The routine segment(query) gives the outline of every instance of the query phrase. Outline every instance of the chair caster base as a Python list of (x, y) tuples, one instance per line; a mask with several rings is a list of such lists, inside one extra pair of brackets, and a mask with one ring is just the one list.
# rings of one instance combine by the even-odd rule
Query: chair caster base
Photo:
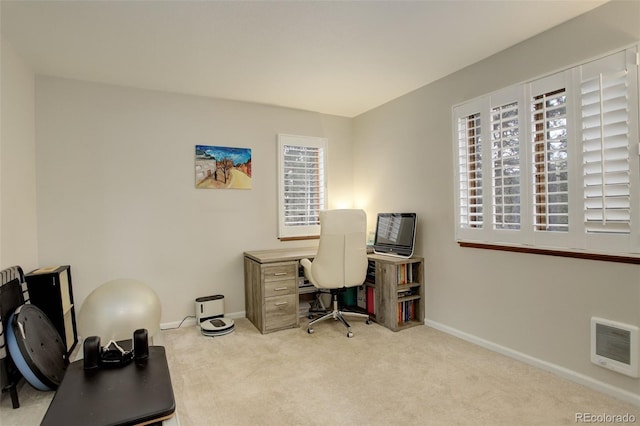
[(313, 334), (314, 331), (313, 328), (309, 328), (311, 327), (307, 328), (307, 333), (309, 334)]
[(355, 335), (350, 331), (348, 332), (347, 332), (346, 336), (349, 338), (351, 338)]
[(364, 322), (368, 325), (369, 325), (373, 322), (369, 319), (368, 319)]

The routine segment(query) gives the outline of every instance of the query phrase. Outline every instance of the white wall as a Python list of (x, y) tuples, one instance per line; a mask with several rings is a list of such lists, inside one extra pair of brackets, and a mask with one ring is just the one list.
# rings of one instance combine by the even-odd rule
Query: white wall
[[(626, 377), (591, 364), (589, 352), (590, 316), (598, 316), (640, 326), (640, 266), (634, 265), (464, 248), (460, 248), (454, 240), (453, 161), (451, 111), (453, 105), (499, 88), (563, 68), (640, 40), (640, 2), (613, 2), (474, 65), (362, 115), (354, 120), (355, 195), (370, 214), (383, 210), (413, 210), (419, 214), (419, 239), (416, 252), (426, 257), (426, 316), (430, 323), (477, 340), (490, 343), (572, 372), (616, 387), (640, 403), (640, 380)], [(551, 278), (540, 279), (540, 272)]]
[[(194, 315), (194, 298), (224, 293), (227, 313), (244, 313), (243, 251), (309, 245), (315, 242), (278, 242), (277, 233), (276, 134), (283, 133), (327, 137), (329, 141), (329, 188), (330, 206), (352, 198), (351, 120), (309, 112), (245, 103), (103, 85), (39, 76), (36, 80), (36, 146), (39, 265), (71, 264), (75, 299), (79, 306), (90, 292), (104, 282), (119, 278), (139, 279), (153, 287), (162, 301), (162, 323), (179, 321), (188, 315)], [(194, 149), (197, 144), (252, 148), (253, 189), (249, 190), (194, 189)]]
[(35, 167), (34, 97), (34, 75), (31, 69), (14, 50), (6, 40), (0, 39), (0, 75), (0, 202), (0, 269), (19, 264), (26, 273), (37, 266)]

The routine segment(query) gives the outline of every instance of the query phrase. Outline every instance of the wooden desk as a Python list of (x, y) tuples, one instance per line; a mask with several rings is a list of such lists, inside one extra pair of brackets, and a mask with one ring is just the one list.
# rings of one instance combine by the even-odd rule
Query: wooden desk
[(86, 374), (84, 370), (84, 360), (79, 360), (70, 364), (41, 424), (43, 426), (124, 425), (138, 425), (158, 422), (171, 418), (175, 411), (175, 403), (164, 346), (150, 346), (148, 363), (142, 367), (136, 366), (134, 361), (122, 368), (104, 369)]
[(317, 252), (317, 247), (307, 247), (305, 248), (281, 249), (277, 249), (245, 252), (244, 254), (246, 258), (252, 259), (262, 264), (294, 260), (297, 261), (304, 258), (312, 258), (316, 256)]
[[(246, 316), (262, 334), (285, 329), (299, 327), (299, 295), (309, 291), (299, 289), (298, 280), (300, 267), (299, 261), (304, 258), (313, 258), (317, 253), (317, 247), (267, 250), (244, 252), (245, 303)], [(422, 257), (414, 257), (407, 259), (382, 255), (368, 254), (370, 271), (364, 284), (367, 293), (373, 298), (371, 319), (394, 331), (398, 331), (412, 326), (424, 324), (424, 262)]]

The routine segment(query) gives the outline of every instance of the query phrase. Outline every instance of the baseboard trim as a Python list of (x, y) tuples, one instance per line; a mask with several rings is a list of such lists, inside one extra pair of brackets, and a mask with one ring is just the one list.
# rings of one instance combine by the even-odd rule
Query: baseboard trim
[(549, 372), (574, 382), (637, 406), (640, 406), (640, 395), (635, 394), (625, 390), (597, 380), (577, 372), (514, 350), (497, 344), (432, 320), (425, 320), (425, 324), (430, 327), (493, 351)]
[[(160, 329), (163, 330), (174, 329), (179, 327), (192, 326), (196, 326), (196, 321), (195, 317), (188, 317), (184, 320), (162, 323), (160, 325)], [(232, 319), (245, 318), (246, 314), (244, 310), (240, 312), (232, 313), (225, 314), (225, 317)]]

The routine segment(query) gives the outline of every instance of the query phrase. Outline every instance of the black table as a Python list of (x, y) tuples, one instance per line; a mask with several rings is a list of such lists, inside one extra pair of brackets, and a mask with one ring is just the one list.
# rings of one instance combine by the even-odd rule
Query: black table
[(138, 366), (133, 362), (121, 368), (103, 369), (85, 374), (83, 359), (70, 364), (41, 424), (55, 426), (64, 425), (68, 426), (77, 425), (130, 425), (160, 422), (170, 418), (175, 413), (175, 401), (164, 346), (150, 346), (148, 360), (146, 366)]

